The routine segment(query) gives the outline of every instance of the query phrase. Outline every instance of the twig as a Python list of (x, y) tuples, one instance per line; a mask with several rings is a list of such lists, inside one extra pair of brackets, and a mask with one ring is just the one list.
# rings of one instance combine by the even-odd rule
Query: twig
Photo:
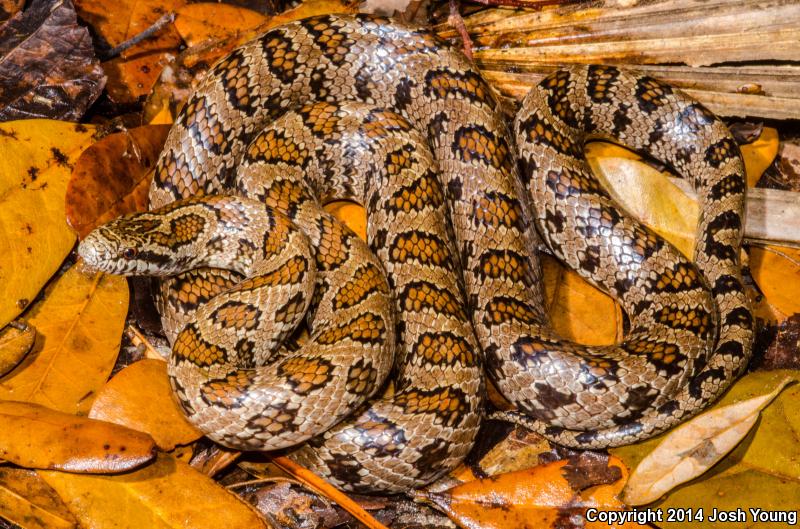
[(297, 464), (285, 457), (274, 457), (272, 462), (316, 492), (335, 502), (370, 529), (389, 529), (373, 517), (352, 499), (324, 480), (307, 469)]
[(119, 55), (125, 51), (153, 35), (175, 20), (176, 14), (173, 12), (168, 12), (162, 16), (149, 27), (145, 30), (108, 51), (104, 56), (105, 60), (111, 59)]
[(460, 5), (459, 0), (449, 0), (449, 7), (450, 11), (448, 21), (457, 31), (461, 38), (464, 52), (468, 59), (472, 60), (473, 58), (472, 42), (463, 19), (460, 14)]

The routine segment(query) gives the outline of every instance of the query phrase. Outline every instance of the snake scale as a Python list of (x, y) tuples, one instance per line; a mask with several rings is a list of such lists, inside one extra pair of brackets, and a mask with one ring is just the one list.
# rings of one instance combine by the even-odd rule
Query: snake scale
[[(216, 441), (239, 450), (268, 450), (308, 441), (289, 455), (340, 486), (359, 492), (399, 492), (431, 482), (458, 463), (472, 447), (480, 423), (484, 372), (518, 409), (517, 419), (558, 443), (583, 449), (625, 444), (654, 435), (706, 407), (740, 373), (750, 359), (753, 325), (739, 267), (745, 185), (739, 149), (724, 125), (699, 103), (653, 78), (607, 66), (576, 66), (554, 72), (528, 94), (510, 129), (491, 88), (463, 56), (425, 32), (386, 19), (360, 16), (320, 16), (277, 27), (238, 49), (212, 68), (177, 118), (159, 160), (151, 190), (151, 212), (135, 214), (98, 228), (81, 243), (80, 253), (88, 263), (110, 272), (163, 275), (160, 312), (173, 346), (168, 369), (172, 386), (188, 418)], [(604, 137), (652, 156), (691, 180), (702, 199), (696, 247), (691, 260), (618, 208), (589, 169), (583, 152), (586, 141)], [(624, 342), (610, 346), (583, 346), (560, 339), (548, 325), (537, 249), (541, 245), (620, 302), (628, 318)], [(367, 208), (369, 248), (320, 207), (331, 198), (354, 198)], [(303, 344), (283, 343), (307, 311), (311, 337)], [(393, 391), (375, 395), (392, 372)]]

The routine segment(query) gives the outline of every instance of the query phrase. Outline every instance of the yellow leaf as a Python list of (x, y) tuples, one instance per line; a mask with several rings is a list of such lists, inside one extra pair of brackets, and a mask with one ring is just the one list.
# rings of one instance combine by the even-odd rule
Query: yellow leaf
[(208, 39), (220, 39), (235, 35), (244, 30), (250, 29), (257, 26), (265, 21), (266, 17), (257, 12), (233, 5), (217, 3), (197, 3), (183, 6), (177, 10), (174, 24), (182, 39), (190, 46), (194, 46)]
[(28, 314), (28, 323), (36, 327), (38, 334), (32, 352), (12, 371), (0, 381), (0, 399), (35, 402), (68, 413), (87, 412), (95, 394), (107, 380), (118, 354), (123, 326), (128, 307), (128, 288), (125, 278), (101, 274), (85, 275), (74, 266), (47, 288), (44, 299), (33, 306)]
[(358, 8), (358, 3), (349, 3), (343, 0), (306, 0), (295, 7), (270, 18), (265, 25), (259, 28), (263, 30), (270, 29), (289, 22), (319, 15), (356, 13)]
[(5, 374), (18, 364), (22, 359), (30, 350), (34, 343), (36, 335), (35, 329), (31, 325), (26, 325), (21, 329), (11, 325), (0, 330), (0, 377)]
[(3, 162), (0, 172), (0, 328), (5, 326), (22, 312), (58, 268), (74, 244), (75, 236), (65, 222), (65, 194), (72, 167), (80, 153), (93, 141), (94, 127), (85, 125), (47, 120), (25, 120), (0, 124), (0, 158)]
[(587, 156), (594, 172), (600, 178), (615, 200), (619, 202), (626, 211), (646, 224), (674, 245), (685, 255), (691, 258), (694, 244), (694, 239), (699, 213), (698, 203), (669, 181), (665, 175), (653, 168), (639, 161), (637, 156), (622, 147), (606, 143), (594, 142), (587, 147)]
[(176, 445), (190, 443), (203, 435), (187, 421), (173, 398), (167, 375), (166, 362), (159, 360), (141, 360), (130, 365), (118, 373), (102, 388), (93, 402), (89, 417), (122, 425), (151, 435), (162, 450), (172, 450)]
[(760, 289), (764, 294), (769, 304), (778, 309), (784, 315), (789, 315), (800, 312), (800, 259), (800, 249), (770, 245), (760, 246), (753, 245), (750, 249), (750, 268), (752, 276)]
[(22, 467), (42, 469), (55, 469), (79, 473), (123, 472), (139, 466), (151, 459), (155, 452), (155, 444), (149, 435), (114, 424), (61, 412), (36, 404), (13, 401), (0, 401), (0, 431), (7, 432), (0, 437), (0, 457)]
[(9, 521), (27, 529), (74, 529), (77, 522), (57, 495), (34, 471), (3, 466), (0, 470), (0, 514)]
[(82, 527), (94, 529), (221, 529), (262, 529), (266, 526), (251, 509), (231, 493), (188, 465), (162, 453), (153, 464), (128, 474), (109, 476), (78, 475), (51, 471), (39, 472), (44, 480), (55, 489)]
[(359, 204), (346, 200), (336, 200), (325, 205), (324, 209), (350, 228), (354, 233), (364, 240), (367, 238), (367, 221), (365, 209)]
[[(778, 525), (753, 521), (749, 508), (777, 511), (796, 511), (800, 494), (800, 445), (796, 442), (800, 434), (800, 409), (796, 404), (800, 398), (800, 383), (785, 388), (770, 405), (761, 412), (761, 418), (742, 441), (718, 463), (701, 476), (669, 492), (666, 497), (648, 507), (665, 511), (670, 508), (685, 509), (688, 505), (704, 511), (705, 520), (695, 520), (688, 526), (694, 529), (718, 529), (722, 527), (744, 527), (755, 529), (778, 527)], [(775, 389), (787, 378), (800, 382), (800, 371), (796, 370), (755, 371), (738, 380), (712, 410), (763, 395)], [(665, 434), (644, 442), (610, 450), (631, 468), (637, 466), (661, 441)], [(713, 509), (729, 511), (741, 508), (747, 514), (747, 523), (722, 523), (709, 521)], [(666, 518), (659, 528), (684, 529), (688, 525), (677, 520), (668, 523)]]
[(656, 447), (639, 464), (631, 475), (624, 492), (624, 501), (631, 505), (643, 505), (656, 500), (673, 488), (702, 474), (719, 461), (745, 437), (757, 420), (760, 412), (779, 394), (791, 380), (786, 377), (769, 393), (706, 412), (670, 431)]

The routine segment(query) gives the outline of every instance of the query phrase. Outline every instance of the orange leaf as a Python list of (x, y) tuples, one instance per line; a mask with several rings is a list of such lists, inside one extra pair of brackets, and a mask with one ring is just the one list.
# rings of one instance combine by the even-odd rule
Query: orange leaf
[(174, 23), (177, 30), (187, 45), (194, 46), (208, 39), (220, 39), (236, 35), (243, 31), (253, 28), (265, 22), (267, 18), (259, 13), (248, 9), (227, 4), (213, 3), (198, 3), (184, 6), (179, 9)]
[(72, 529), (76, 527), (76, 521), (53, 489), (46, 484), (34, 471), (24, 469), (8, 467), (1, 467), (0, 472), (0, 505), (2, 509), (0, 513), (6, 519), (27, 529)]
[(12, 401), (0, 401), (0, 431), (5, 432), (0, 438), (0, 457), (24, 468), (53, 469), (81, 473), (102, 473), (126, 471), (139, 466), (152, 459), (155, 453), (155, 444), (149, 435), (114, 424), (60, 412), (36, 404)]
[(749, 187), (754, 187), (766, 169), (770, 166), (777, 155), (779, 144), (778, 130), (770, 127), (764, 127), (760, 135), (755, 141), (739, 146), (744, 160), (747, 178), (747, 183)]
[(45, 481), (56, 490), (82, 527), (98, 529), (265, 529), (265, 524), (255, 512), (223, 487), (186, 464), (166, 454), (160, 454), (154, 463), (134, 472), (111, 476), (68, 474), (60, 472), (46, 471), (39, 472)]
[(750, 249), (750, 268), (752, 276), (765, 296), (768, 303), (782, 313), (778, 315), (780, 320), (785, 319), (786, 315), (790, 315), (800, 312), (800, 260), (800, 249), (772, 245), (758, 246), (753, 245)]
[(16, 368), (0, 380), (0, 399), (34, 402), (69, 413), (87, 413), (94, 395), (105, 383), (112, 369), (119, 351), (123, 326), (128, 308), (128, 288), (125, 278), (101, 274), (85, 275), (73, 266), (46, 289), (44, 299), (34, 305), (27, 314), (29, 324), (37, 329), (36, 341), (32, 351)]
[(0, 376), (5, 374), (18, 364), (31, 349), (35, 341), (36, 333), (35, 329), (31, 325), (26, 325), (21, 329), (11, 325), (4, 328), (0, 329)]
[[(106, 88), (112, 100), (119, 103), (132, 103), (150, 91), (167, 61), (167, 54), (176, 52), (182, 41), (173, 24), (169, 24), (155, 34), (123, 52), (121, 56), (102, 64), (108, 79)], [(169, 11), (173, 11), (186, 4), (185, 0), (75, 0), (76, 8), (81, 18), (90, 24), (98, 35), (102, 36), (111, 46), (116, 46), (146, 30), (162, 16)]]
[(109, 135), (85, 150), (78, 159), (67, 188), (66, 201), (67, 222), (83, 237), (100, 224), (124, 214), (146, 209), (151, 175), (147, 173), (154, 165), (163, 146), (170, 127), (166, 125), (149, 125)]
[(89, 413), (89, 417), (122, 425), (151, 435), (161, 450), (172, 450), (177, 444), (186, 444), (199, 438), (203, 435), (187, 421), (173, 398), (167, 376), (165, 361), (147, 359), (136, 362), (125, 368), (112, 378), (99, 392)]
[(325, 205), (324, 209), (350, 228), (354, 233), (364, 240), (366, 240), (367, 234), (367, 221), (365, 209), (359, 204), (346, 200), (336, 200)]
[[(468, 482), (443, 492), (437, 493), (420, 491), (416, 499), (434, 504), (463, 528), (499, 529), (541, 528), (557, 527), (563, 516), (581, 514), (590, 508), (601, 509), (605, 511), (621, 511), (625, 507), (617, 497), (627, 478), (627, 470), (620, 460), (611, 456), (608, 460), (597, 456), (581, 456), (573, 459), (559, 461), (519, 471), (496, 475), (483, 479)], [(624, 527), (619, 524), (615, 525), (588, 523), (586, 528), (613, 527)]]

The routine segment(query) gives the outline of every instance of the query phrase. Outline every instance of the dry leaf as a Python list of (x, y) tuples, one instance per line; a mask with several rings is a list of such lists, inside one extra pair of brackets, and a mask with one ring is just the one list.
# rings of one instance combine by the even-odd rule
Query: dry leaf
[(17, 15), (0, 27), (0, 121), (35, 118), (37, 117), (77, 121), (100, 94), (105, 84), (105, 76), (94, 54), (91, 38), (86, 28), (78, 25), (74, 7), (69, 0), (33, 0), (25, 11)]
[(98, 225), (122, 215), (146, 209), (151, 175), (148, 171), (154, 166), (169, 131), (169, 125), (148, 125), (109, 135), (86, 149), (78, 159), (67, 188), (66, 199), (67, 222), (83, 237)]
[(81, 473), (104, 473), (123, 472), (140, 466), (153, 458), (155, 451), (155, 443), (149, 435), (118, 425), (61, 412), (33, 403), (10, 401), (0, 401), (0, 431), (5, 432), (0, 438), (0, 457), (21, 467), (41, 469), (52, 469)]
[[(587, 452), (568, 460), (562, 460), (520, 471), (503, 474), (469, 482), (440, 493), (421, 491), (417, 493), (417, 500), (434, 504), (460, 526), (468, 529), (571, 528), (585, 527), (591, 529), (615, 527), (625, 527), (620, 524), (589, 522), (584, 525), (582, 516), (588, 508), (593, 508), (608, 511), (621, 511), (625, 507), (616, 497), (628, 477), (626, 468), (618, 459)], [(574, 523), (572, 517), (578, 518)]]
[(27, 315), (29, 324), (34, 326), (38, 332), (33, 350), (18, 366), (0, 381), (0, 399), (34, 402), (68, 413), (87, 412), (95, 394), (107, 380), (118, 354), (123, 326), (128, 307), (128, 288), (125, 278), (102, 274), (84, 275), (74, 266), (47, 288), (44, 299), (36, 304)]
[(177, 16), (174, 22), (176, 29), (188, 46), (195, 46), (206, 40), (227, 38), (256, 27), (266, 21), (266, 17), (255, 11), (232, 5), (216, 3), (197, 3), (184, 6), (177, 10)]
[[(169, 55), (177, 52), (181, 42), (180, 37), (172, 24), (168, 24), (155, 34), (125, 51), (118, 57), (104, 63), (103, 67), (108, 77), (107, 91), (111, 99), (118, 103), (132, 103), (137, 101), (139, 97), (148, 94), (158, 78), (162, 69), (170, 59)], [(76, 7), (81, 18), (89, 23), (97, 33), (111, 46), (116, 46), (146, 30), (162, 16), (169, 11), (173, 12), (185, 4), (185, 0), (76, 0)]]
[(772, 164), (777, 155), (780, 143), (777, 130), (770, 127), (764, 127), (759, 136), (755, 141), (745, 144), (739, 146), (744, 160), (748, 187), (754, 187), (768, 167)]
[(23, 0), (0, 0), (0, 21), (4, 21), (8, 19), (14, 15), (21, 10), (24, 5), (25, 1)]
[[(706, 519), (693, 522), (692, 529), (719, 529), (721, 524), (707, 520), (713, 509), (728, 510), (756, 508), (766, 510), (796, 510), (800, 491), (800, 444), (796, 443), (800, 435), (800, 410), (796, 404), (800, 398), (800, 384), (787, 386), (768, 407), (761, 412), (761, 419), (740, 444), (730, 453), (699, 478), (675, 488), (663, 499), (648, 507), (662, 509), (683, 509), (688, 506), (705, 511)], [(800, 380), (800, 371), (794, 370), (757, 371), (747, 375), (733, 385), (713, 410), (771, 392), (786, 379)], [(634, 468), (666, 437), (662, 435), (653, 439), (633, 445), (611, 449), (612, 453), (624, 461), (629, 468)], [(666, 518), (658, 527), (682, 529), (687, 525), (676, 521), (667, 524)], [(746, 524), (748, 528), (758, 529), (776, 527), (765, 523)], [(731, 527), (740, 527), (734, 523)]]
[(47, 120), (28, 120), (0, 124), (0, 158), (2, 165), (0, 172), (0, 329), (6, 325), (23, 311), (60, 265), (74, 244), (75, 236), (66, 224), (64, 199), (68, 180), (74, 163), (81, 151), (93, 141), (94, 127)]
[(670, 431), (657, 447), (642, 460), (632, 473), (624, 492), (624, 500), (631, 505), (641, 505), (653, 502), (673, 488), (702, 474), (719, 461), (745, 437), (758, 419), (760, 411), (773, 401), (790, 381), (787, 377), (770, 393), (706, 412)]
[(767, 301), (785, 315), (789, 315), (800, 312), (800, 259), (800, 249), (770, 245), (758, 246), (753, 245), (750, 249), (749, 261), (751, 274)]
[(265, 529), (265, 525), (254, 512), (234, 495), (188, 465), (165, 454), (160, 454), (154, 463), (134, 472), (112, 476), (100, 476), (69, 474), (51, 471), (39, 472), (44, 480), (55, 489), (82, 527), (97, 529)]
[(29, 325), (25, 325), (21, 328), (11, 325), (0, 330), (0, 378), (19, 363), (30, 350), (34, 343), (36, 335), (35, 329)]
[(760, 367), (767, 369), (784, 369), (789, 368), (800, 369), (800, 314), (795, 314), (780, 323), (777, 328), (777, 335), (768, 348), (764, 355), (763, 362)]
[(89, 417), (123, 425), (136, 430), (150, 434), (162, 450), (172, 450), (176, 445), (189, 443), (201, 437), (201, 433), (188, 422), (174, 400), (167, 376), (166, 363), (160, 360), (141, 360), (130, 365), (115, 375), (98, 393), (92, 405)]
[(54, 490), (45, 483), (34, 471), (9, 467), (0, 467), (0, 516), (26, 529), (72, 529), (76, 527), (76, 521)]

